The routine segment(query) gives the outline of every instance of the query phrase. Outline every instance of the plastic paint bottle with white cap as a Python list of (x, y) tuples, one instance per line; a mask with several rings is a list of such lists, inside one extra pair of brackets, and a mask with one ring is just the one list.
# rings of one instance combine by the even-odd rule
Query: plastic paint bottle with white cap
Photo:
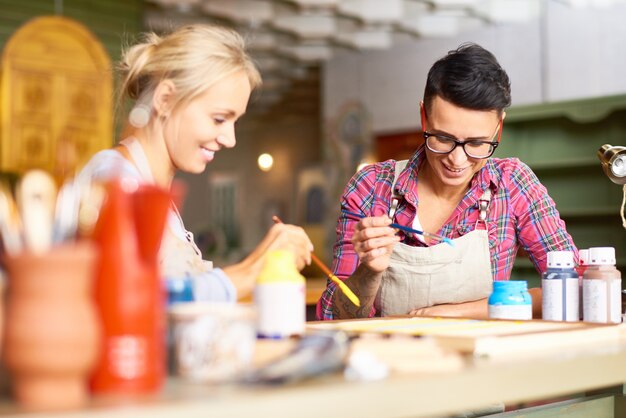
[(615, 249), (612, 247), (597, 247), (589, 249), (589, 266), (585, 271), (583, 277), (583, 317), (585, 322), (606, 323), (620, 323), (622, 319), (621, 316), (621, 273), (615, 268)]
[(545, 320), (574, 322), (579, 320), (579, 281), (578, 274), (574, 267), (574, 261), (573, 252), (569, 251), (552, 251), (547, 253), (547, 269), (542, 275), (542, 318)]
[(273, 250), (267, 254), (267, 260), (257, 280), (254, 292), (254, 301), (257, 307), (257, 332), (260, 337), (269, 338), (283, 338), (303, 334), (305, 327), (306, 315), (305, 292), (305, 278), (298, 272), (293, 253), (286, 250)]
[(576, 267), (576, 270), (579, 276), (579, 316), (580, 320), (583, 320), (583, 289), (582, 291), (583, 277), (584, 273), (588, 266), (589, 262), (589, 249), (579, 249), (579, 258), (578, 263)]
[(589, 264), (589, 250), (587, 249), (579, 249), (579, 258), (578, 263), (576, 267), (576, 269), (578, 273), (582, 284), (582, 279), (583, 275)]

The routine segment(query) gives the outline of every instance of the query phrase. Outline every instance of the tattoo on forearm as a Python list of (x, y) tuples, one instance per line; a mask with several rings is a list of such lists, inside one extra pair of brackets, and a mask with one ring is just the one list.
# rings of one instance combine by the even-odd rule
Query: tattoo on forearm
[(374, 273), (364, 268), (360, 268), (345, 282), (360, 300), (361, 307), (355, 306), (340, 290), (336, 290), (333, 296), (333, 314), (334, 318), (338, 319), (359, 318), (368, 317), (372, 309), (375, 299), (382, 277), (382, 273)]

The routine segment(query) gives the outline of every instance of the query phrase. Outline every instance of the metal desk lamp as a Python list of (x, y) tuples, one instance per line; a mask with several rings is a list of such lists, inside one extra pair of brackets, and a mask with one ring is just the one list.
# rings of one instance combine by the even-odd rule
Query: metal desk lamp
[(622, 146), (613, 146), (609, 144), (605, 144), (600, 147), (597, 153), (599, 159), (600, 159), (603, 170), (609, 179), (613, 182), (617, 184), (623, 185), (624, 191), (624, 198), (621, 207), (620, 213), (625, 230), (626, 228), (626, 219), (624, 216), (624, 207), (626, 203), (626, 147)]
[(612, 182), (622, 185), (626, 184), (626, 147), (620, 146), (613, 146), (609, 144), (603, 144), (597, 153), (599, 159), (600, 159), (603, 170)]

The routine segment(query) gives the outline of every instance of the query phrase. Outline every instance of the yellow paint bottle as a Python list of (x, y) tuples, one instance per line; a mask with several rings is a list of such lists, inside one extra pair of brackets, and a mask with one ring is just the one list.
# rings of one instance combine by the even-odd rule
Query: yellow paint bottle
[(254, 301), (257, 307), (257, 332), (260, 337), (271, 338), (283, 338), (295, 335), (299, 335), (304, 332), (306, 317), (305, 292), (305, 279), (297, 270), (293, 253), (286, 250), (274, 250), (268, 253), (266, 262), (258, 278), (254, 291)]

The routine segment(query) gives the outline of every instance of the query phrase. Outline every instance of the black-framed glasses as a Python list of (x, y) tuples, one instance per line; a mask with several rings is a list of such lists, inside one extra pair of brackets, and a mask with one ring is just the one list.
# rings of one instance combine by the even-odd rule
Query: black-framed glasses
[(473, 140), (461, 141), (456, 138), (440, 134), (434, 134), (424, 130), (423, 135), (427, 148), (434, 153), (443, 154), (451, 153), (457, 146), (461, 146), (468, 157), (479, 159), (484, 159), (490, 157), (498, 146), (501, 132), (502, 120), (498, 125), (491, 141)]

